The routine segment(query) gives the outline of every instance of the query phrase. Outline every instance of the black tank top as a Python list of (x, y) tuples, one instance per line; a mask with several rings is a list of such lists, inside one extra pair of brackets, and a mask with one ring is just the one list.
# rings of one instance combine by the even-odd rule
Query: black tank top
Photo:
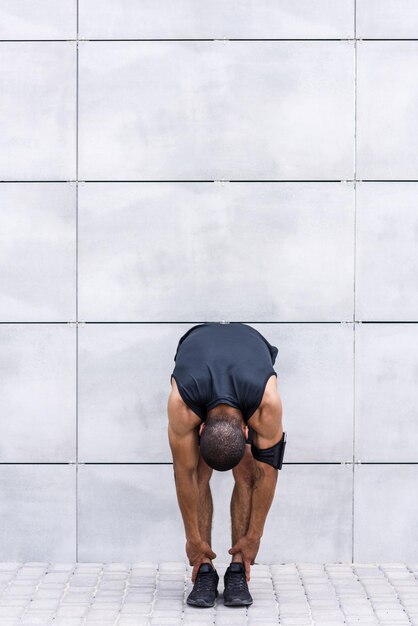
[(175, 379), (181, 396), (185, 403), (204, 421), (208, 411), (220, 403), (224, 403), (239, 409), (242, 413), (245, 421), (249, 419), (261, 403), (266, 384), (271, 375), (277, 375), (273, 367), (279, 349), (271, 345), (255, 328), (240, 322), (208, 322), (191, 327), (179, 340), (174, 360), (176, 364), (170, 377)]

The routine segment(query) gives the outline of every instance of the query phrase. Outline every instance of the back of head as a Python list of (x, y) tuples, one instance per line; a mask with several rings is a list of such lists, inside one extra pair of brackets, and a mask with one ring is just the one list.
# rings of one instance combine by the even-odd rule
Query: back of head
[(225, 471), (231, 469), (239, 463), (245, 452), (246, 440), (242, 429), (240, 420), (233, 418), (229, 415), (219, 416), (219, 415), (214, 418), (207, 419), (200, 440), (200, 453), (207, 464), (214, 469), (220, 471)]

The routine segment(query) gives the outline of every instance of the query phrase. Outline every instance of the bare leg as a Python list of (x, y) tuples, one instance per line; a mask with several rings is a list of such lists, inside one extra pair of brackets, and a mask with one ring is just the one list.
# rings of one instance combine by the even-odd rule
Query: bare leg
[[(238, 465), (233, 470), (235, 483), (231, 499), (231, 518), (232, 546), (242, 537), (247, 534), (251, 513), (252, 493), (255, 480), (255, 463), (251, 453), (250, 445), (247, 445), (245, 455)], [(240, 552), (232, 556), (231, 562), (242, 562), (242, 557)]]
[[(199, 530), (202, 540), (206, 541), (211, 547), (211, 535), (213, 511), (213, 501), (209, 482), (213, 471), (205, 462), (200, 455), (197, 471), (198, 475), (199, 501), (198, 515), (199, 513)], [(211, 563), (210, 558), (205, 558), (203, 562)]]

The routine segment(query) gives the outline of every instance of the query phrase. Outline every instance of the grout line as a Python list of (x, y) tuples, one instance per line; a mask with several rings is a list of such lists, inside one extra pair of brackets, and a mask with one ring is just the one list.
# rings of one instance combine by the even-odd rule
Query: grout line
[(0, 43), (43, 43), (60, 42), (62, 43), (80, 41), (98, 43), (131, 42), (214, 42), (263, 42), (267, 41), (276, 42), (347, 42), (356, 41), (379, 42), (417, 42), (418, 38), (383, 38), (357, 37), (355, 33), (355, 37), (329, 38), (229, 38), (225, 37), (213, 38), (114, 38), (72, 38), (50, 39), (45, 38), (41, 39), (0, 39)]
[[(266, 321), (248, 320), (246, 321), (230, 321), (227, 323), (262, 324), (349, 324), (353, 323), (353, 320), (341, 321), (337, 320), (321, 321)], [(178, 321), (161, 321), (157, 322), (153, 321), (117, 321), (113, 322), (105, 321), (86, 321), (82, 324), (107, 324), (111, 323), (122, 324), (188, 324), (213, 323), (213, 321), (206, 321), (202, 322), (198, 321)], [(357, 323), (363, 323), (362, 321)]]
[[(129, 462), (125, 461), (119, 462), (107, 462), (91, 461), (89, 462), (81, 462), (80, 465), (172, 465), (172, 462)], [(299, 462), (283, 462), (283, 465), (333, 465), (337, 466), (351, 464), (351, 462), (331, 461), (313, 461)], [(396, 462), (392, 462), (389, 464), (397, 464)], [(366, 464), (364, 461), (362, 464)]]
[[(356, 454), (355, 450), (356, 422), (356, 325), (354, 322), (353, 327), (353, 359), (352, 382), (353, 398), (352, 435), (352, 478), (351, 511), (351, 559), (354, 563), (355, 547), (354, 543), (355, 531), (355, 458)], [(358, 59), (357, 54), (357, 39), (355, 39), (354, 46), (354, 180), (357, 181), (357, 70), (358, 68), (357, 63)], [(356, 320), (356, 281), (357, 277), (356, 270), (356, 258), (357, 248), (356, 244), (357, 230), (357, 183), (354, 181), (354, 229), (353, 262), (353, 320)], [(357, 37), (357, 0), (354, 0), (354, 36)]]
[(9, 180), (0, 180), (1, 185), (2, 184), (49, 184), (54, 183), (52, 184), (58, 183), (65, 184), (70, 183), (75, 181), (70, 179), (60, 180), (25, 180), (11, 179)]
[(79, 508), (78, 504), (79, 500), (79, 442), (78, 438), (79, 426), (79, 338), (79, 314), (78, 291), (79, 286), (78, 273), (78, 260), (79, 255), (78, 244), (79, 233), (78, 226), (79, 186), (79, 161), (78, 157), (79, 149), (79, 0), (77, 0), (76, 9), (76, 32), (77, 36), (76, 51), (76, 101), (75, 106), (76, 113), (75, 132), (75, 153), (76, 175), (76, 202), (75, 206), (76, 214), (76, 261), (75, 265), (76, 277), (76, 325), (76, 388), (75, 392), (76, 400), (76, 411), (75, 415), (76, 421), (75, 427), (76, 449), (76, 492), (75, 521), (76, 525), (75, 540), (75, 552), (76, 562), (78, 562), (79, 556), (79, 527), (78, 523), (79, 513)]
[(416, 38), (365, 38), (359, 37), (358, 39), (359, 41), (378, 42), (387, 42), (385, 41), (391, 42), (396, 41), (394, 42), (403, 41), (418, 41), (418, 39)]
[[(229, 322), (232, 323), (263, 324), (343, 324), (352, 324), (354, 320), (341, 321), (337, 320), (321, 321), (274, 321), (267, 321), (247, 320), (249, 321), (237, 322)], [(85, 324), (106, 324), (110, 323), (125, 324), (197, 324), (203, 322), (185, 321), (180, 321), (162, 321), (161, 322), (147, 321), (140, 322), (136, 321), (118, 321), (112, 322), (104, 321), (94, 321), (82, 322)], [(414, 324), (418, 323), (418, 320), (404, 321), (391, 320), (385, 321), (364, 321), (357, 320), (353, 323), (360, 324), (364, 323), (367, 324), (376, 324), (374, 323), (383, 324)]]
[(306, 602), (309, 612), (309, 618), (311, 621), (311, 625), (315, 624), (312, 613), (312, 606), (310, 602), (310, 599), (306, 590), (306, 589), (303, 576), (301, 572), (300, 566), (298, 562), (296, 562), (295, 565), (296, 571), (300, 581), (305, 597)]
[(353, 18), (354, 38), (355, 39), (357, 39), (357, 0), (354, 0), (354, 4), (353, 9), (354, 9)]
[[(277, 618), (277, 624), (281, 623), (280, 619), (281, 615), (281, 604), (279, 600), (278, 590), (271, 570), (271, 564), (268, 565), (269, 571), (269, 580), (274, 599), (276, 606), (276, 615), (273, 616), (273, 618)], [(246, 624), (250, 624), (250, 615), (247, 606), (246, 611)]]
[[(391, 580), (387, 574), (384, 568), (384, 564), (379, 564), (378, 568), (382, 572), (384, 577), (386, 581), (390, 586), (398, 602), (399, 606), (405, 614), (408, 620), (408, 626), (412, 626), (414, 623), (414, 617), (411, 617), (409, 609), (407, 610), (403, 603), (398, 591), (398, 587), (396, 583)], [(409, 572), (409, 568), (404, 564), (405, 569)], [(403, 597), (403, 593), (401, 591), (402, 595)], [(411, 613), (415, 610), (413, 609)]]
[(238, 38), (230, 38), (224, 37), (212, 38), (91, 38), (79, 37), (77, 31), (77, 38), (71, 38), (51, 39), (47, 38), (35, 39), (0, 39), (0, 43), (39, 43), (62, 42), (62, 43), (80, 41), (98, 43), (131, 42), (140, 42), (144, 43), (151, 42), (254, 42), (262, 42), (266, 41), (279, 42), (340, 42), (353, 41), (354, 37), (330, 38)]
[[(154, 325), (175, 324), (198, 324), (207, 322), (195, 321), (182, 321), (178, 320), (172, 321), (120, 321), (116, 320), (100, 321), (95, 320), (85, 321), (70, 321), (66, 320), (58, 321), (31, 321), (0, 321), (0, 325), (25, 325), (29, 324), (40, 325), (62, 325), (66, 324), (79, 325), (112, 325), (116, 324), (121, 325), (146, 325), (150, 324)], [(418, 320), (348, 320), (340, 321), (336, 320), (320, 321), (312, 321), (308, 320), (300, 321), (267, 321), (248, 320), (244, 321), (231, 321), (227, 323), (263, 324), (276, 325), (286, 324), (290, 325), (301, 324), (314, 324), (323, 325), (327, 324), (331, 325), (342, 324), (390, 324), (394, 325), (409, 324), (417, 324)], [(214, 323), (212, 320), (210, 323)]]
[[(78, 179), (78, 183), (87, 184), (126, 184), (133, 183), (137, 184), (148, 183), (163, 183), (182, 184), (187, 183), (191, 184), (196, 183), (256, 183), (260, 184), (267, 183), (293, 183), (297, 184), (306, 183), (320, 183), (324, 184), (339, 183), (355, 183), (359, 182), (364, 183), (417, 183), (418, 179), (227, 179), (216, 180), (212, 179), (189, 179), (185, 180), (177, 179), (168, 179), (164, 180), (154, 179), (152, 180), (140, 179)], [(58, 183), (62, 184), (71, 183), (75, 183), (74, 179), (50, 180), (9, 179), (7, 180), (0, 180), (0, 184), (45, 184)]]
[(355, 546), (354, 547), (355, 527), (355, 462), (356, 450), (355, 452), (356, 436), (356, 328), (353, 324), (353, 372), (352, 376), (353, 394), (353, 418), (352, 423), (353, 427), (352, 440), (353, 449), (352, 464), (352, 496), (351, 509), (352, 513), (351, 526), (351, 548), (352, 552), (351, 557), (352, 562), (354, 562)]
[[(363, 582), (363, 575), (358, 575), (356, 570), (358, 562), (352, 565), (352, 569), (353, 573), (356, 578), (356, 581), (363, 591), (366, 596), (367, 600), (369, 606), (372, 610), (376, 619), (376, 623), (380, 625), (382, 623), (379, 619), (376, 613), (376, 610), (374, 602), (373, 594), (370, 594), (369, 590)], [(378, 566), (379, 570), (381, 568)], [(375, 565), (375, 563), (372, 564)]]
[[(88, 462), (60, 461), (3, 461), (0, 466), (23, 465), (49, 465), (53, 466), (58, 465), (76, 465), (80, 466), (95, 465), (113, 465), (160, 466), (172, 466), (173, 462), (154, 462), (142, 461), (133, 462), (125, 461), (121, 462), (115, 461), (92, 461)], [(331, 461), (297, 461), (293, 462), (283, 462), (283, 466), (314, 466), (331, 465), (336, 466), (363, 465), (403, 465), (414, 466), (418, 465), (418, 461)]]
[(358, 323), (367, 324), (413, 324), (417, 323), (416, 321), (412, 320), (361, 320), (363, 321), (358, 321)]
[(27, 461), (29, 462), (21, 461), (2, 461), (4, 462), (0, 462), (0, 465), (75, 465), (75, 461), (49, 461), (51, 462), (46, 461), (42, 462), (43, 461)]
[(79, 182), (85, 183), (99, 183), (103, 184), (110, 183), (219, 183), (300, 183), (330, 183), (353, 182), (355, 181), (344, 179), (227, 179), (222, 179), (86, 179)]
[(78, 411), (79, 401), (79, 396), (78, 392), (79, 384), (79, 362), (78, 355), (79, 349), (78, 328), (77, 324), (76, 331), (76, 359), (75, 368), (76, 372), (75, 395), (76, 402), (75, 407), (75, 428), (76, 450), (76, 457), (75, 468), (76, 474), (75, 478), (76, 482), (75, 489), (76, 493), (75, 512), (75, 539), (76, 543), (75, 547), (76, 563), (78, 560), (78, 544), (79, 528), (78, 524), (79, 510), (78, 504), (79, 498), (79, 463), (78, 456), (79, 452), (78, 437), (79, 413)]
[(324, 41), (329, 42), (342, 42), (351, 41), (354, 39), (349, 37), (335, 38), (262, 38), (237, 38), (219, 37), (215, 38), (210, 38), (110, 38), (86, 38), (82, 41), (95, 42), (178, 42), (248, 42), (270, 41), (287, 42), (303, 42), (307, 41), (312, 42), (320, 42)]
[[(325, 574), (328, 583), (334, 594), (334, 599), (338, 604), (339, 609), (344, 617), (344, 621), (345, 620), (346, 616), (346, 614), (344, 610), (339, 593), (335, 584), (334, 585), (334, 580), (332, 576), (330, 576), (328, 569), (328, 563), (323, 563), (323, 570)], [(346, 621), (343, 623), (346, 624)]]
[(75, 42), (78, 40), (74, 38), (64, 38), (60, 39), (0, 39), (0, 44), (3, 43), (52, 43), (56, 42), (61, 43)]

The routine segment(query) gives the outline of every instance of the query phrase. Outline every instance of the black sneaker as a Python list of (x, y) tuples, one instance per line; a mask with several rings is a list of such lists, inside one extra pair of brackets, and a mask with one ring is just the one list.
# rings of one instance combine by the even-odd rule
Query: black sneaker
[(197, 607), (213, 607), (215, 603), (215, 600), (218, 595), (217, 587), (219, 579), (219, 577), (216, 571), (210, 563), (202, 563), (199, 568), (193, 588), (186, 601), (189, 605)]
[(231, 563), (227, 569), (224, 576), (224, 590), (223, 597), (225, 606), (249, 606), (254, 602), (249, 592), (246, 578), (244, 564), (237, 562), (235, 563)]

